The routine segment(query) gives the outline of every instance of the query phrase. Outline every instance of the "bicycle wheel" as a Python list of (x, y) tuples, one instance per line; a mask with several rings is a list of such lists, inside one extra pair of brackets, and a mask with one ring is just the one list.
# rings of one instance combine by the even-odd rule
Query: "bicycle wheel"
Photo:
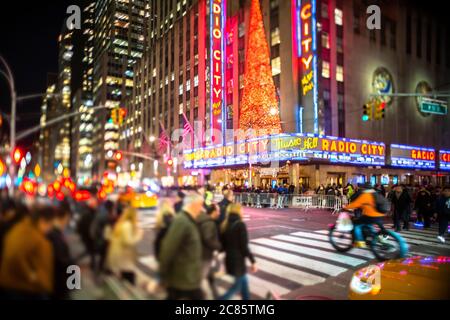
[(370, 242), (370, 246), (371, 250), (379, 261), (383, 261), (405, 257), (407, 252), (407, 246), (405, 241), (396, 233), (390, 230), (386, 230), (386, 234), (384, 234), (380, 231), (372, 238)]
[(336, 226), (331, 226), (329, 232), (329, 238), (330, 242), (334, 249), (335, 249), (340, 252), (344, 252), (348, 251), (353, 248), (353, 244), (354, 238), (353, 231), (341, 231), (337, 230)]

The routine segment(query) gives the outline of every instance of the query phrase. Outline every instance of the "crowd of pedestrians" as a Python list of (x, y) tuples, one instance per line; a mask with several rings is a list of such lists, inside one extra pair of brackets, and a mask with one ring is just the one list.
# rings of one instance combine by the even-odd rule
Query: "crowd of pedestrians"
[[(160, 287), (167, 291), (167, 299), (216, 299), (223, 300), (232, 298), (238, 291), (244, 300), (250, 299), (247, 275), (246, 258), (250, 261), (253, 273), (257, 270), (254, 258), (250, 250), (247, 229), (242, 217), (242, 206), (233, 202), (233, 191), (229, 189), (223, 189), (223, 198), (217, 205), (213, 202), (211, 190), (202, 188), (196, 191), (190, 191), (185, 194), (180, 192), (172, 209), (166, 199), (161, 203), (157, 218), (157, 235), (155, 241), (155, 250), (159, 265), (159, 273)], [(221, 296), (218, 293), (214, 279), (221, 268), (221, 261), (220, 256), (224, 254), (224, 267), (226, 272), (234, 278), (234, 282), (227, 292)]]

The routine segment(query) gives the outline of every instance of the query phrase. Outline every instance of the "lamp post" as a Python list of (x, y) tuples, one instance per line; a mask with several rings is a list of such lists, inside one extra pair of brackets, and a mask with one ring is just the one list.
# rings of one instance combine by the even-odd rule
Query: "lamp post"
[[(16, 128), (15, 130), (16, 124), (16, 99), (17, 99), (16, 95), (14, 79), (13, 75), (9, 66), (4, 58), (0, 55), (0, 60), (6, 69), (6, 73), (2, 72), (8, 82), (10, 87), (11, 103), (10, 131), (10, 157), (14, 151), (16, 139), (15, 138)], [(15, 181), (15, 165), (12, 160), (9, 167), (9, 173), (11, 181), (11, 187), (8, 189), (10, 197), (13, 197), (14, 193)]]

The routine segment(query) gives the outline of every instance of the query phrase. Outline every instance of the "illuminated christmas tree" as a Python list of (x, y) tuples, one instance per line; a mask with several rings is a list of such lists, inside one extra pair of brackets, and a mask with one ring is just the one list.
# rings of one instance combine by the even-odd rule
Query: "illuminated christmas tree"
[(248, 46), (246, 56), (246, 67), (244, 77), (244, 85), (240, 111), (239, 128), (243, 130), (253, 129), (258, 131), (265, 130), (269, 133), (277, 133), (281, 132), (281, 123), (279, 114), (277, 94), (275, 85), (273, 81), (269, 47), (266, 38), (259, 0), (252, 0), (250, 14)]

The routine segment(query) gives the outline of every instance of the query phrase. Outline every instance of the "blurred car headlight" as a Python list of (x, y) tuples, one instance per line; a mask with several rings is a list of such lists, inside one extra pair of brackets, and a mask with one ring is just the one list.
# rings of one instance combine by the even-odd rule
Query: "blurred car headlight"
[(363, 295), (367, 294), (371, 294), (375, 295), (379, 293), (381, 289), (381, 270), (379, 266), (375, 265), (371, 265), (355, 272), (353, 276), (351, 281), (350, 286), (351, 291), (357, 294)]

